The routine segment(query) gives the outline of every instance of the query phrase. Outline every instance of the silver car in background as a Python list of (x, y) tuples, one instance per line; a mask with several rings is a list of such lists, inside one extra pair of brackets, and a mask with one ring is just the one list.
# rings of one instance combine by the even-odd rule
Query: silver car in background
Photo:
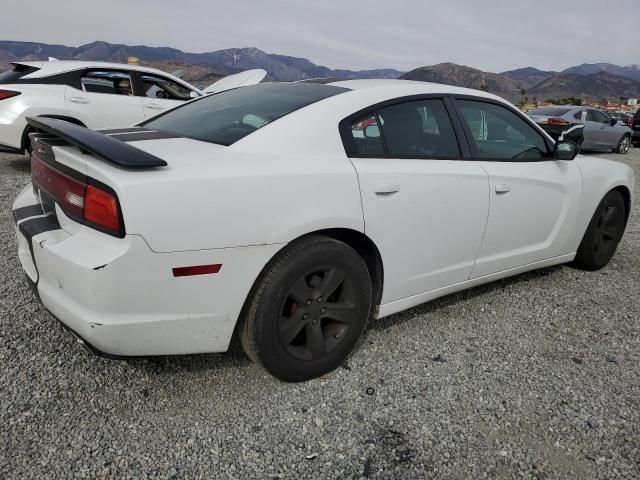
[(629, 151), (632, 133), (630, 128), (622, 124), (615, 118), (603, 111), (589, 107), (567, 105), (559, 106), (542, 107), (531, 111), (527, 114), (556, 140), (562, 132), (576, 125), (583, 124), (583, 113), (586, 113), (584, 123), (584, 129), (577, 130), (582, 138), (566, 138), (566, 140), (573, 140), (580, 144), (582, 150), (612, 150), (618, 153), (625, 154)]

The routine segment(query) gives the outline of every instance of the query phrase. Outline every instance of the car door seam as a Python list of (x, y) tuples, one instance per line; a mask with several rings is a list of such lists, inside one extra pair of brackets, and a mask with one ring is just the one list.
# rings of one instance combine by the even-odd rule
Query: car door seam
[(472, 268), (467, 279), (467, 281), (471, 279), (475, 270), (479, 255), (484, 245), (485, 238), (489, 221), (491, 214), (491, 210), (492, 206), (491, 202), (492, 198), (491, 185), (491, 178), (488, 171), (480, 164), (482, 163), (475, 161), (476, 165), (486, 174), (487, 182), (488, 206), (486, 217), (485, 224), (482, 235), (476, 254)]

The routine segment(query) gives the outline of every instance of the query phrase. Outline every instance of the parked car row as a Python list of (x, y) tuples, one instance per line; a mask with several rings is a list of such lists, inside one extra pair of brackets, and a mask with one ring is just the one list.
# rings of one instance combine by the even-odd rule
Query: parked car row
[(529, 111), (528, 115), (556, 140), (563, 132), (573, 127), (583, 125), (583, 128), (574, 129), (567, 138), (580, 145), (582, 150), (612, 150), (621, 154), (626, 154), (629, 150), (632, 138), (632, 131), (627, 124), (601, 110), (589, 107), (567, 105), (565, 106), (556, 106), (544, 107)]

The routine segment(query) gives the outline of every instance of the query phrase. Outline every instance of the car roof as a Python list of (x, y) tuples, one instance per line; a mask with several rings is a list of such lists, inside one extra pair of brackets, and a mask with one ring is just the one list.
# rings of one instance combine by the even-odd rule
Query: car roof
[(22, 78), (40, 78), (61, 73), (88, 68), (107, 69), (124, 69), (133, 70), (157, 74), (174, 78), (176, 77), (163, 71), (149, 67), (137, 65), (107, 62), (93, 61), (61, 60), (54, 60), (50, 61), (21, 61), (11, 62), (12, 65), (24, 65), (40, 69), (27, 75)]
[(404, 90), (409, 87), (421, 90), (421, 93), (469, 95), (504, 101), (502, 97), (480, 90), (437, 83), (400, 79), (357, 79), (353, 80), (338, 80), (326, 83), (328, 84), (353, 90), (360, 90), (382, 88), (390, 90)]

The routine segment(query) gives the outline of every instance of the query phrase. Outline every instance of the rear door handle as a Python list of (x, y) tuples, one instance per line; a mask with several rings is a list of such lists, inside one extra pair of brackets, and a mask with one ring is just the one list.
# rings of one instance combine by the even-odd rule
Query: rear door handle
[(384, 183), (382, 184), (378, 184), (374, 186), (374, 192), (378, 195), (387, 195), (391, 194), (396, 193), (400, 190), (400, 186), (398, 184)]
[(155, 110), (162, 110), (163, 108), (161, 105), (153, 103), (151, 103), (146, 105), (147, 107), (147, 108)]
[(70, 102), (82, 104), (86, 104), (90, 102), (89, 100), (83, 97), (70, 97), (69, 100)]
[(506, 184), (496, 184), (495, 188), (495, 192), (499, 194), (507, 193), (511, 191), (511, 189), (510, 185)]

